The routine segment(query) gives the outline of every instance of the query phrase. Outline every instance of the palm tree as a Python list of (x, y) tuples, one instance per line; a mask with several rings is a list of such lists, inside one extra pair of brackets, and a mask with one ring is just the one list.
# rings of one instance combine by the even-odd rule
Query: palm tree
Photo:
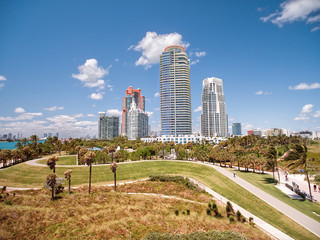
[(71, 186), (71, 176), (72, 170), (68, 170), (64, 172), (64, 175), (65, 177), (68, 181), (68, 193), (70, 196), (71, 190), (70, 192)]
[(280, 176), (278, 166), (278, 153), (276, 148), (274, 147), (269, 147), (267, 154), (267, 156), (270, 161), (270, 165), (272, 166), (273, 176), (274, 182), (275, 180), (274, 175), (274, 171), (276, 170), (278, 174), (279, 183), (280, 185)]
[(90, 151), (89, 151), (84, 155), (83, 159), (83, 163), (89, 166), (90, 166), (89, 175), (89, 195), (91, 191), (91, 182), (92, 168), (92, 164), (94, 161), (94, 159), (96, 155), (94, 152)]
[(11, 158), (11, 150), (7, 149), (5, 149), (1, 151), (0, 154), (0, 161), (1, 159), (3, 163), (3, 167), (6, 167), (7, 163), (6, 165), (7, 161), (9, 161)]
[(56, 156), (51, 156), (53, 157), (49, 157), (46, 162), (50, 169), (54, 171), (52, 172), (55, 173), (55, 170), (56, 162), (60, 159)]
[(56, 143), (57, 149), (59, 153), (59, 156), (61, 156), (62, 143), (61, 140), (57, 140)]
[(281, 160), (283, 160), (287, 162), (290, 161), (287, 165), (289, 169), (293, 169), (298, 168), (303, 169), (305, 174), (307, 178), (309, 190), (311, 200), (312, 202), (312, 195), (309, 177), (308, 174), (308, 169), (311, 165), (310, 161), (314, 161), (314, 158), (307, 158), (307, 153), (308, 149), (307, 149), (306, 145), (302, 145), (302, 146), (297, 144), (291, 149), (284, 154), (281, 158)]
[(116, 192), (116, 175), (117, 165), (118, 167), (117, 162), (116, 164), (115, 162), (111, 164), (110, 167), (110, 168), (114, 174), (114, 189)]
[(112, 159), (112, 163), (113, 161), (113, 154), (116, 150), (114, 146), (109, 146), (108, 149), (109, 153), (111, 153)]
[(55, 189), (56, 182), (57, 176), (55, 173), (51, 173), (53, 174), (49, 174), (46, 179), (46, 184), (51, 188), (52, 194), (51, 200), (54, 201)]

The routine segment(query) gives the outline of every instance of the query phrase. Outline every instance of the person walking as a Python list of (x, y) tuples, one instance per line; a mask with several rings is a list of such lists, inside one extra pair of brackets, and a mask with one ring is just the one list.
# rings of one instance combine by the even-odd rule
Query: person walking
[(236, 176), (236, 172), (234, 170), (234, 174), (233, 172), (234, 178)]

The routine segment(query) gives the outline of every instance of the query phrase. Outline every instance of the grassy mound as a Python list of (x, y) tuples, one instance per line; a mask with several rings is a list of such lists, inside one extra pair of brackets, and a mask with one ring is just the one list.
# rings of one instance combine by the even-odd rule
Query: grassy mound
[[(216, 218), (206, 214), (207, 203), (211, 199), (208, 194), (193, 191), (181, 183), (171, 182), (154, 182), (146, 181), (133, 184), (128, 184), (118, 187), (119, 192), (112, 191), (112, 187), (93, 187), (92, 194), (88, 196), (86, 187), (75, 189), (71, 195), (62, 192), (54, 202), (50, 202), (50, 192), (44, 189), (39, 190), (16, 192), (14, 197), (10, 192), (11, 205), (0, 201), (0, 239), (131, 239), (143, 239), (153, 232), (175, 234), (187, 234), (194, 233), (194, 236), (201, 236), (195, 232), (226, 231), (233, 231), (236, 237), (242, 235), (252, 239), (268, 239), (270, 238), (258, 229), (246, 223), (231, 223), (225, 215), (224, 206), (217, 206), (224, 217)], [(166, 198), (156, 195), (151, 196), (142, 194), (128, 194), (128, 192), (143, 193), (149, 192), (180, 197), (178, 198)], [(181, 214), (177, 216), (174, 212), (178, 210)], [(194, 203), (181, 198), (192, 199)]]

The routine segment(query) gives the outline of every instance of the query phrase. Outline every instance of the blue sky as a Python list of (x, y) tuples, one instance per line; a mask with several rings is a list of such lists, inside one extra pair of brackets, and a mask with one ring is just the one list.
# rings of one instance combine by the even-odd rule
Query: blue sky
[(102, 111), (117, 115), (122, 109), (122, 99), (128, 87), (140, 88), (146, 99), (146, 109), (150, 115), (149, 121), (153, 130), (159, 130), (160, 119), (159, 76), (159, 56), (165, 45), (173, 43), (184, 45), (191, 61), (191, 82), (193, 129), (196, 133), (200, 128), (199, 121), (203, 78), (216, 77), (223, 79), (228, 115), (231, 122), (242, 122), (243, 132), (247, 129), (276, 127), (297, 131), (307, 129), (320, 132), (320, 0), (306, 0), (188, 1), (71, 1), (36, 1), (0, 0), (0, 134), (21, 132), (26, 136), (34, 133), (42, 136), (44, 132), (59, 132), (62, 137), (78, 137), (88, 135), (97, 135), (97, 112)]

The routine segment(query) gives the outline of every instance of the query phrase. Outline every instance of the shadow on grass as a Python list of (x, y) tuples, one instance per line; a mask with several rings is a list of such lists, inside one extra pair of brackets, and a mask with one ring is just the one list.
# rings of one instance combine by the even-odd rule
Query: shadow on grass
[(272, 177), (267, 177), (263, 179), (263, 182), (267, 184), (277, 184), (278, 181), (273, 179)]

